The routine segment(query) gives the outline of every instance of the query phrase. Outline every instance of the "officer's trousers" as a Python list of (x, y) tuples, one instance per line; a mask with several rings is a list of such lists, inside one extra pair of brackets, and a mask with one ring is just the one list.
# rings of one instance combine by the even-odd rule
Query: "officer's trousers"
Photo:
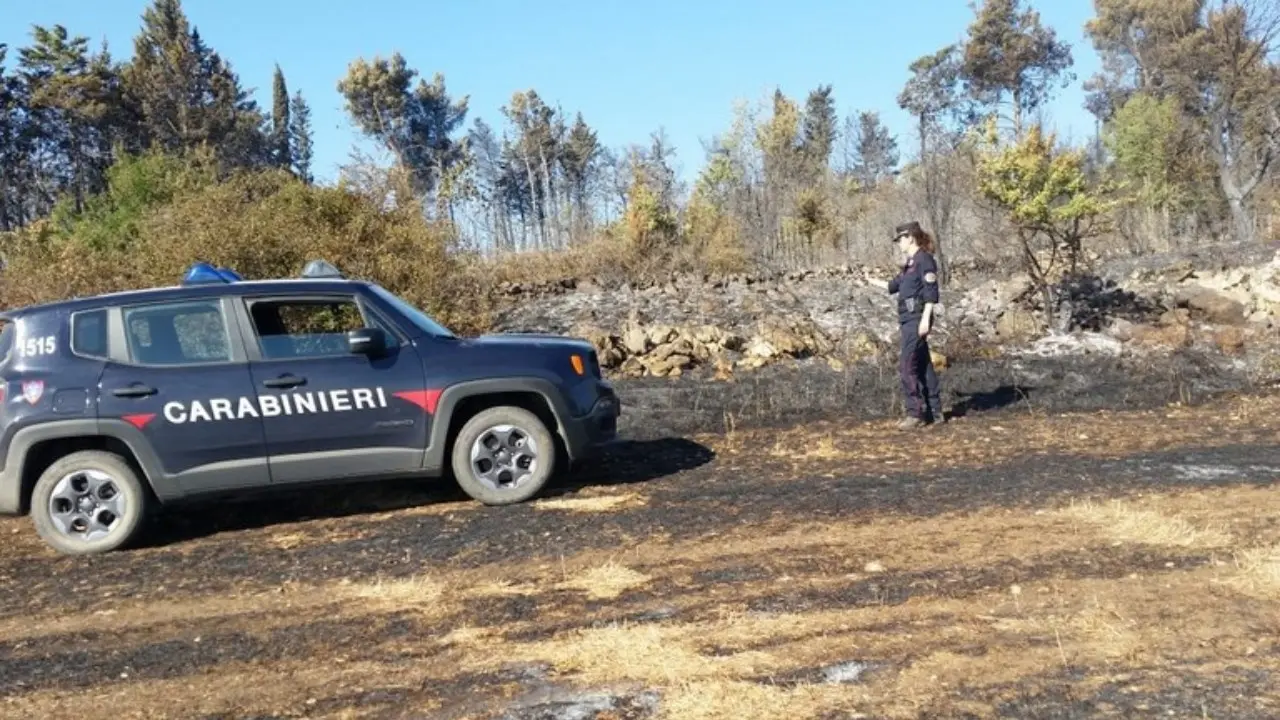
[(919, 318), (900, 324), (901, 338), (901, 349), (899, 371), (907, 412), (911, 415), (922, 420), (941, 420), (943, 416), (938, 378), (936, 374), (927, 339), (919, 337)]

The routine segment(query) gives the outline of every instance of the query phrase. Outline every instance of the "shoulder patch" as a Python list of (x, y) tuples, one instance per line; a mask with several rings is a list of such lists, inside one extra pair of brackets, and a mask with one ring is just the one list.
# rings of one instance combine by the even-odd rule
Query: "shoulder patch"
[(924, 280), (929, 283), (934, 283), (937, 281), (937, 277), (936, 273), (932, 272), (927, 272), (924, 276)]

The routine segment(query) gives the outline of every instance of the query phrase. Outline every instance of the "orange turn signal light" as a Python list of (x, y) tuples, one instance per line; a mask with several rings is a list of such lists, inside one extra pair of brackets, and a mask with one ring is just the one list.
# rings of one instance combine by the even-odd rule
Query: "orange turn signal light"
[(571, 356), (571, 363), (576, 373), (581, 376), (585, 374), (583, 358), (579, 355), (575, 354)]

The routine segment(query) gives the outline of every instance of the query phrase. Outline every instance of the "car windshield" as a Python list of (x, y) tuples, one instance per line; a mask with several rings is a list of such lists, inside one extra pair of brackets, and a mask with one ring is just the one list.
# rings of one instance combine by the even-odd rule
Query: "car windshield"
[(423, 312), (379, 285), (372, 285), (373, 292), (399, 312), (406, 316), (417, 326), (432, 335), (453, 338), (457, 336)]

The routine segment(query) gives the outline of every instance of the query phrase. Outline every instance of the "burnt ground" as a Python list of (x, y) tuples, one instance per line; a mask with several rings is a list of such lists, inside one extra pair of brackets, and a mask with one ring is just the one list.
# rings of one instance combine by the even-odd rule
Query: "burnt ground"
[[(1174, 403), (1195, 404), (1225, 393), (1251, 392), (1275, 386), (1273, 378), (1265, 377), (1242, 361), (1219, 353), (1190, 350), (1134, 355), (1073, 354), (1058, 357), (1004, 356), (992, 358), (964, 358), (940, 373), (943, 405), (960, 415), (1006, 409), (1034, 412), (1150, 409)], [(646, 377), (616, 380), (626, 408), (619, 428), (631, 438), (654, 438), (745, 428), (778, 428), (818, 420), (876, 420), (903, 415), (903, 403), (895, 356), (834, 369), (821, 359), (782, 363), (735, 375), (730, 382), (715, 379), (709, 371), (677, 378)]]
[[(382, 483), (188, 510), (158, 517), (141, 548), (98, 558), (64, 558), (44, 549), (24, 519), (0, 520), (0, 717), (293, 718), (912, 718), (1275, 717), (1280, 711), (1280, 490), (1280, 393), (1176, 357), (1138, 381), (1103, 360), (1055, 367), (1053, 359), (1008, 366), (1011, 380), (960, 366), (943, 374), (965, 417), (916, 437), (893, 430), (892, 382), (839, 391), (847, 403), (806, 399), (839, 386), (823, 371), (772, 370), (722, 386), (729, 395), (710, 399), (708, 386), (625, 382), (629, 438), (592, 466), (558, 482), (543, 499), (513, 507), (485, 509), (444, 485)], [(703, 398), (697, 410), (679, 415), (680, 392)]]

